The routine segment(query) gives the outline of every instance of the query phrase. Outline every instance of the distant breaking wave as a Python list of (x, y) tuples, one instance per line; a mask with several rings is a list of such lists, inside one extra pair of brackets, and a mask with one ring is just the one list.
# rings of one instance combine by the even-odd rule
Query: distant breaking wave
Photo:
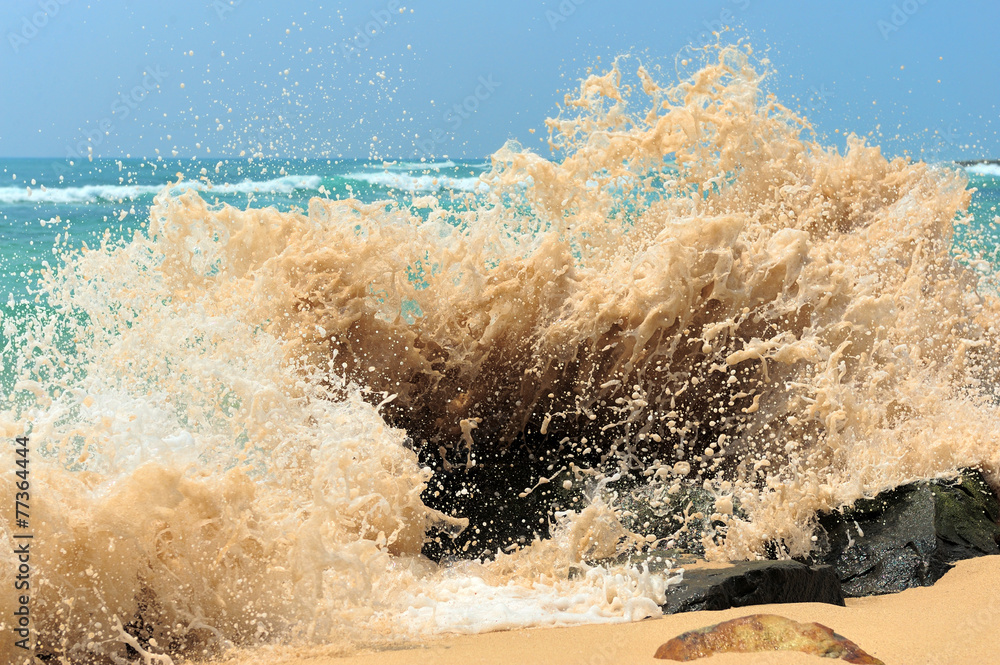
[[(87, 185), (83, 186), (51, 188), (41, 187), (0, 187), (0, 203), (82, 203), (100, 201), (116, 201), (139, 198), (146, 195), (153, 195), (163, 190), (165, 186), (149, 185)], [(265, 181), (246, 180), (240, 183), (215, 185), (194, 181), (182, 182), (169, 188), (173, 191), (191, 189), (222, 194), (261, 193), (290, 193), (297, 190), (314, 190), (320, 187), (322, 180), (321, 176), (311, 175), (302, 176), (292, 175)]]
[(965, 166), (965, 171), (973, 175), (1000, 177), (1000, 164), (994, 163), (982, 163), (978, 164), (970, 165)]
[(432, 192), (444, 189), (459, 191), (484, 191), (489, 187), (477, 177), (463, 177), (459, 178), (434, 175), (421, 175), (417, 176), (398, 172), (392, 173), (388, 172), (372, 173), (357, 172), (348, 174), (344, 177), (352, 180), (366, 182), (373, 185), (405, 191), (419, 192)]
[(401, 161), (393, 163), (385, 163), (384, 168), (391, 170), (439, 170), (445, 168), (453, 168), (457, 165), (451, 160), (447, 160), (439, 162), (417, 162)]

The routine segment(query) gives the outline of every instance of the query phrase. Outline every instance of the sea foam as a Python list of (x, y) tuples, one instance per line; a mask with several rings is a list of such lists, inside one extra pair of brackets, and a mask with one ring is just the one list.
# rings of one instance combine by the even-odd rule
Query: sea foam
[[(80, 203), (100, 201), (112, 201), (133, 200), (146, 196), (150, 197), (163, 190), (164, 186), (142, 185), (86, 185), (84, 186), (52, 187), (0, 187), (0, 203)], [(317, 190), (322, 183), (322, 177), (313, 175), (299, 176), (295, 175), (262, 181), (247, 180), (237, 183), (213, 184), (195, 181), (182, 182), (170, 187), (170, 191), (178, 192), (189, 190), (220, 194), (249, 193), (268, 193), (277, 194), (288, 193), (298, 190)]]
[(965, 167), (966, 171), (971, 174), (983, 176), (987, 176), (1000, 177), (1000, 164), (990, 163), (979, 164), (969, 165)]
[(416, 175), (394, 171), (386, 171), (380, 173), (356, 172), (348, 174), (346, 178), (382, 187), (411, 192), (434, 192), (442, 190), (464, 191), (471, 192), (477, 191), (482, 192), (489, 187), (477, 177), (455, 177), (432, 174), (424, 174)]

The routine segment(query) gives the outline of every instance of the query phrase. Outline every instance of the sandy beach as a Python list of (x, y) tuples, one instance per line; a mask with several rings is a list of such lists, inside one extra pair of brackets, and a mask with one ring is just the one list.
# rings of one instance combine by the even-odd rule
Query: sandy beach
[[(894, 595), (847, 600), (847, 608), (813, 603), (756, 606), (716, 612), (687, 613), (623, 625), (607, 625), (523, 630), (444, 638), (417, 648), (362, 653), (341, 658), (311, 656), (287, 661), (272, 654), (260, 660), (245, 660), (246, 665), (277, 661), (305, 665), (477, 665), (497, 664), (592, 665), (663, 663), (651, 657), (659, 645), (685, 631), (752, 614), (773, 613), (801, 622), (817, 622), (827, 625), (888, 665), (919, 665), (984, 664), (1000, 662), (995, 639), (995, 627), (1000, 618), (1000, 556), (961, 561), (933, 587), (911, 589)], [(750, 665), (836, 662), (794, 651), (746, 654), (722, 654), (698, 661), (714, 665)]]

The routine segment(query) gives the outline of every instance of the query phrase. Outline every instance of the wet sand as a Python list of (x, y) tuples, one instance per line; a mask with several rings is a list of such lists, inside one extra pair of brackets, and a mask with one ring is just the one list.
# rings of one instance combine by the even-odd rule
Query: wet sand
[[(244, 662), (290, 663), (297, 665), (479, 665), (494, 664), (596, 665), (625, 663), (636, 665), (670, 662), (652, 659), (658, 645), (685, 631), (741, 616), (760, 613), (778, 614), (800, 622), (817, 621), (830, 627), (888, 665), (1000, 663), (996, 627), (1000, 621), (1000, 555), (961, 562), (933, 587), (912, 589), (894, 595), (847, 600), (847, 607), (816, 604), (765, 605), (715, 612), (686, 613), (629, 624), (522, 630), (467, 636), (449, 636), (414, 649), (363, 653), (341, 658), (311, 656), (287, 660), (270, 654), (265, 660)], [(845, 662), (792, 652), (772, 652), (751, 654), (724, 654), (697, 661), (708, 665), (820, 663)]]

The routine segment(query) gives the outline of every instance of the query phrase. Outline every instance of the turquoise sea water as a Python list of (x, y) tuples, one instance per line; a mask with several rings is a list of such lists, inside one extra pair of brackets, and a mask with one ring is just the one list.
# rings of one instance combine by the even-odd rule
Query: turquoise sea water
[(979, 255), (990, 263), (992, 272), (1000, 269), (1000, 231), (998, 221), (1000, 213), (1000, 165), (993, 163), (967, 166), (963, 168), (969, 176), (969, 186), (975, 188), (970, 209), (973, 218), (972, 231), (984, 240), (977, 249)]

